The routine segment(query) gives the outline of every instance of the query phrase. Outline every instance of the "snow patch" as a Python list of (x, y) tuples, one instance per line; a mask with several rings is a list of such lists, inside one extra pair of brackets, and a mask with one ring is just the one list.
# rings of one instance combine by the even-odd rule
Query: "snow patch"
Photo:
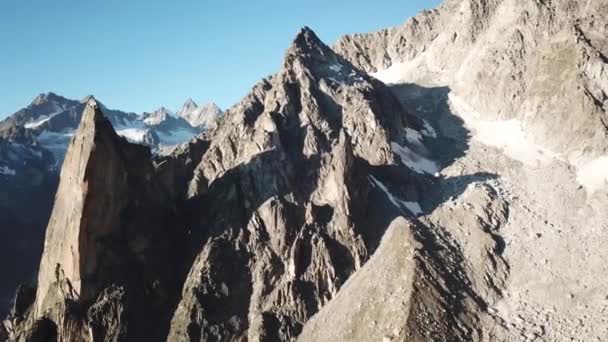
[(52, 105), (55, 107), (55, 111), (47, 115), (41, 117), (36, 121), (27, 123), (23, 126), (27, 129), (31, 129), (36, 128), (40, 126), (49, 121), (49, 120), (65, 111), (65, 109), (61, 108), (55, 104)]
[(373, 176), (369, 176), (371, 186), (376, 186), (380, 188), (387, 196), (392, 203), (397, 207), (401, 209), (405, 208), (406, 209), (416, 216), (420, 216), (423, 212), (418, 202), (404, 201), (397, 198), (390, 193), (385, 185), (374, 177)]
[(343, 67), (341, 64), (337, 63), (335, 64), (333, 64), (328, 67), (333, 71), (338, 73), (341, 72), (341, 71)]
[(11, 169), (7, 166), (4, 166), (0, 167), (0, 174), (10, 176), (14, 176), (16, 175), (16, 171), (12, 169)]
[(394, 84), (403, 83), (405, 80), (405, 76), (411, 71), (412, 67), (410, 63), (396, 63), (386, 69), (377, 72), (370, 75), (386, 84)]
[(407, 141), (413, 144), (418, 145), (422, 145), (422, 141), (423, 137), (421, 133), (413, 129), (405, 127), (407, 128), (404, 129), (406, 133), (406, 137)]
[(437, 134), (433, 127), (427, 122), (428, 121), (423, 120), (423, 127), (421, 131), (419, 132), (423, 135), (432, 138), (437, 138)]
[(577, 173), (577, 180), (589, 193), (593, 193), (604, 187), (608, 185), (608, 156), (603, 156), (585, 164), (578, 168)]
[(439, 172), (439, 168), (437, 164), (433, 161), (422, 156), (406, 147), (400, 145), (392, 141), (391, 146), (394, 152), (400, 157), (403, 164), (411, 169), (415, 172), (421, 174), (429, 174), (433, 175)]
[(525, 134), (520, 121), (515, 119), (504, 121), (489, 121), (480, 119), (480, 115), (461, 99), (451, 94), (449, 95), (450, 105), (454, 112), (458, 114), (464, 121), (467, 127), (474, 131), (473, 138), (488, 146), (499, 148), (505, 152), (508, 156), (525, 164), (537, 167), (547, 165), (559, 157), (558, 155), (536, 144), (528, 139)]
[(117, 130), (116, 133), (121, 136), (132, 142), (139, 143), (143, 142), (145, 136), (147, 132), (147, 130), (140, 128), (122, 128), (124, 129)]

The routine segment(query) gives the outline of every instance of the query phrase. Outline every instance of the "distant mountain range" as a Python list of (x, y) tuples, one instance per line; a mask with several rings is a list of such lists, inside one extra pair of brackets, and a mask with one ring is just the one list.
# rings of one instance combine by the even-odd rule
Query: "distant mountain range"
[[(88, 96), (79, 101), (66, 98), (50, 92), (38, 95), (29, 106), (18, 111), (0, 123), (0, 138), (15, 143), (36, 146), (47, 149), (54, 154), (57, 164), (61, 162), (69, 141), (81, 118), (85, 103), (94, 96)], [(222, 115), (222, 110), (212, 102), (200, 107), (190, 98), (184, 105), (182, 109), (174, 115), (171, 111), (164, 107), (150, 113), (145, 112), (140, 114), (109, 109), (100, 102), (100, 105), (119, 134), (132, 142), (139, 143), (150, 146), (154, 150), (158, 150), (163, 147), (171, 147), (187, 141), (197, 134), (212, 126), (217, 118)]]

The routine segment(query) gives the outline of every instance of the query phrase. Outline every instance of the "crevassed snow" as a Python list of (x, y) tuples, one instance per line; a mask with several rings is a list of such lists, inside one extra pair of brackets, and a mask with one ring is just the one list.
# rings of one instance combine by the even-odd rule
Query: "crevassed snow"
[(590, 193), (596, 192), (598, 190), (607, 186), (608, 184), (608, 156), (603, 156), (585, 164), (579, 167), (577, 171), (577, 181)]
[(480, 119), (480, 115), (475, 112), (472, 108), (461, 99), (451, 94), (449, 95), (450, 105), (454, 112), (458, 114), (464, 121), (467, 127), (474, 131), (473, 138), (486, 145), (496, 147), (501, 149), (510, 157), (527, 165), (536, 166), (547, 165), (559, 157), (558, 155), (536, 144), (528, 139), (525, 134), (520, 121), (515, 119), (506, 121), (489, 121)]
[(397, 207), (401, 209), (405, 208), (406, 209), (416, 216), (417, 216), (423, 213), (421, 207), (418, 202), (404, 201), (399, 199), (395, 197), (390, 193), (385, 185), (374, 177), (369, 175), (370, 183), (374, 186), (379, 187), (387, 196), (392, 203)]
[(47, 115), (41, 117), (36, 121), (27, 123), (23, 126), (27, 129), (31, 129), (36, 128), (47, 122), (52, 118), (57, 115), (62, 113), (66, 109), (61, 108), (55, 104), (53, 104), (55, 108), (55, 111)]
[(16, 171), (11, 169), (7, 166), (1, 166), (0, 169), (0, 174), (5, 175), (11, 176), (15, 176), (16, 175)]
[(403, 164), (411, 169), (417, 173), (422, 174), (426, 173), (433, 175), (439, 172), (439, 166), (433, 161), (421, 156), (415, 152), (408, 148), (400, 145), (392, 141), (391, 146), (394, 152), (400, 157)]

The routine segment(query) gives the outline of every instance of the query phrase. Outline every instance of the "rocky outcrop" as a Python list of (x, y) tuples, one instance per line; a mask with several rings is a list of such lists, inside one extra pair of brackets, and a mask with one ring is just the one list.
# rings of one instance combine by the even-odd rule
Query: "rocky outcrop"
[(503, 245), (497, 232), (507, 220), (508, 207), (506, 202), (499, 198), (495, 190), (483, 185), (471, 185), (458, 200), (447, 202), (419, 221), (397, 217), (391, 223), (375, 253), (364, 267), (352, 276), (328, 305), (306, 323), (298, 341), (366, 341), (375, 340), (398, 341), (443, 341), (448, 340), (463, 341), (496, 340), (505, 329), (502, 320), (494, 316), (488, 307), (500, 298), (508, 272), (507, 264), (501, 256)]
[(519, 120), (525, 131), (534, 141), (574, 162), (582, 156), (593, 157), (608, 153), (606, 119), (606, 38), (608, 7), (604, 1), (562, 1), (468, 0), (464, 1), (446, 1), (437, 9), (424, 12), (408, 20), (404, 25), (368, 34), (360, 34), (344, 37), (336, 45), (336, 50), (354, 64), (391, 84), (412, 83), (429, 87), (449, 86), (452, 95), (467, 103), (472, 114), (488, 120)]
[(379, 247), (365, 266), (351, 277), (341, 289), (335, 298), (306, 324), (297, 341), (320, 341), (324, 340), (339, 341), (369, 341), (405, 337), (404, 325), (407, 321), (411, 311), (410, 300), (414, 286), (415, 272), (415, 263), (414, 256), (416, 245), (409, 222), (403, 218), (397, 218), (391, 224), (385, 234)]

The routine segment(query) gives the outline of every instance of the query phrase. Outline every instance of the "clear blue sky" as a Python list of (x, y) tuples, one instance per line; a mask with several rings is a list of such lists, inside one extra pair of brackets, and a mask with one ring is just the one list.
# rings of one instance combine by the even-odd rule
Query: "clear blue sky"
[(424, 8), (434, 8), (441, 0), (309, 0), (305, 1), (251, 0), (232, 1), (208, 0), (170, 1), (132, 0), (0, 0), (0, 119), (27, 105), (37, 94), (52, 91), (64, 96), (79, 99), (91, 93), (111, 108), (139, 112), (152, 110), (163, 105), (177, 110), (189, 96), (198, 102), (214, 101), (225, 109), (241, 99), (259, 79), (277, 71), (286, 49), (301, 26), (310, 26), (327, 44), (333, 44), (342, 34), (371, 31), (400, 24)]

